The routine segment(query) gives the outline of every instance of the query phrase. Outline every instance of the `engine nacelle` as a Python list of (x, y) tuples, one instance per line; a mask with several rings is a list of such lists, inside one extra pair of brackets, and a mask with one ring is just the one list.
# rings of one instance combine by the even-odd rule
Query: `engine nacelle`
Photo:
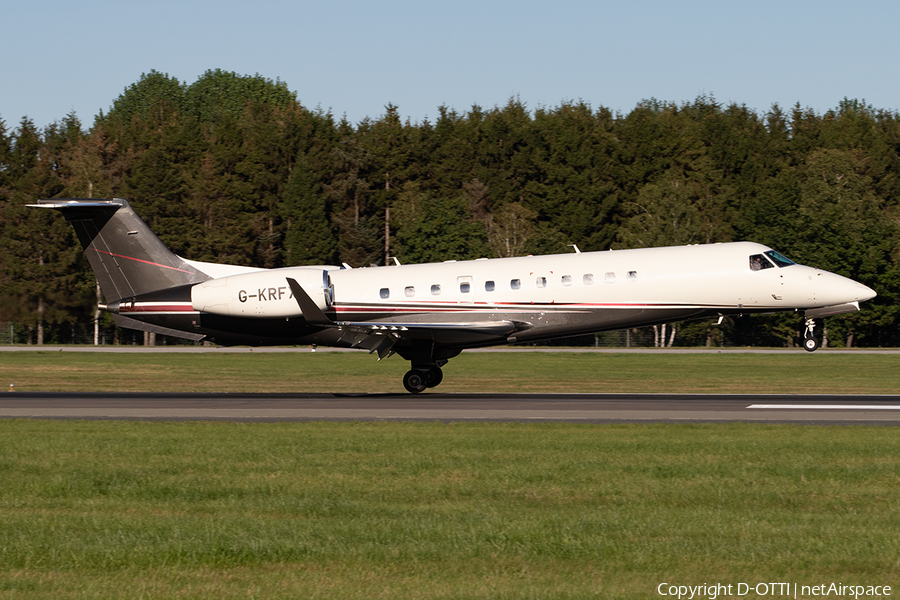
[(212, 279), (191, 287), (191, 302), (194, 310), (217, 315), (268, 318), (302, 317), (302, 312), (287, 282), (286, 277), (294, 278), (321, 310), (330, 309), (331, 293), (327, 269), (320, 267), (289, 267), (241, 274)]

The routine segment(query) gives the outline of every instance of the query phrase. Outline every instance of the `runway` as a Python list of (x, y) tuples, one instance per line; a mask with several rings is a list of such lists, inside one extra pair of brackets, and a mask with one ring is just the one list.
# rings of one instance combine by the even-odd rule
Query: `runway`
[(429, 393), (416, 396), (393, 394), (239, 394), (6, 392), (0, 395), (0, 418), (144, 420), (223, 420), (241, 422), (279, 422), (325, 420), (370, 421), (388, 420), (393, 421), (575, 422), (592, 423), (630, 422), (766, 422), (821, 424), (867, 424), (900, 425), (900, 395), (859, 396), (833, 395), (623, 394), (451, 394)]

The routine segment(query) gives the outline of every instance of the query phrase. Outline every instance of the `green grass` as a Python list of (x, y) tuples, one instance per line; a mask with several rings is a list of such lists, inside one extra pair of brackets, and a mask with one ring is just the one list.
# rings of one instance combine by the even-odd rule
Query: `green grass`
[[(756, 393), (900, 393), (900, 357), (892, 355), (807, 353), (799, 351), (792, 353), (764, 354), (730, 353), (713, 354), (463, 353), (444, 368), (445, 377), (439, 392), (675, 392)], [(410, 364), (398, 357), (379, 362), (366, 353), (251, 353), (234, 354), (209, 352), (200, 354), (29, 352), (0, 352), (0, 389), (7, 389), (11, 382), (21, 391), (144, 391), (247, 392), (404, 392), (401, 379)]]
[(297, 423), (287, 424), (80, 422), (0, 420), (0, 598), (91, 597), (116, 598), (652, 598), (659, 583), (687, 584), (786, 581), (812, 585), (833, 581), (872, 585), (900, 585), (900, 438), (894, 428), (739, 424), (711, 425), (443, 424), (435, 423)]
[[(107, 598), (657, 598), (656, 585), (780, 581), (900, 586), (900, 438), (894, 428), (769, 425), (641, 425), (370, 423), (160, 423), (0, 420), (0, 598), (98, 597)], [(898, 393), (895, 356), (797, 353), (793, 354), (464, 354), (447, 365), (441, 391), (520, 391), (779, 392)], [(89, 354), (58, 352), (0, 353), (0, 384), (23, 390), (248, 391), (401, 391), (400, 378), (408, 363), (397, 358), (379, 363), (366, 354), (252, 354)]]

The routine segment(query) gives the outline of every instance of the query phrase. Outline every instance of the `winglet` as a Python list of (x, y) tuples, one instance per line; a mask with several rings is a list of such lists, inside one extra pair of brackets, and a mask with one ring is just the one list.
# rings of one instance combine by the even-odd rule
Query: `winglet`
[(305, 320), (311, 325), (323, 327), (333, 327), (337, 325), (326, 316), (295, 279), (287, 277), (286, 279), (299, 306)]

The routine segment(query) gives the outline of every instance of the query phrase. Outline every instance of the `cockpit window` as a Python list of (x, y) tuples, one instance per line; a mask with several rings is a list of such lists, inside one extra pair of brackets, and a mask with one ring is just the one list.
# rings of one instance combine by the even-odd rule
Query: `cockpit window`
[(765, 251), (765, 255), (775, 263), (779, 268), (789, 266), (797, 264), (785, 257), (776, 251), (771, 250), (766, 252)]
[(764, 255), (760, 254), (752, 255), (749, 260), (750, 262), (750, 267), (752, 271), (758, 271), (769, 268), (773, 267), (772, 263), (767, 260)]

